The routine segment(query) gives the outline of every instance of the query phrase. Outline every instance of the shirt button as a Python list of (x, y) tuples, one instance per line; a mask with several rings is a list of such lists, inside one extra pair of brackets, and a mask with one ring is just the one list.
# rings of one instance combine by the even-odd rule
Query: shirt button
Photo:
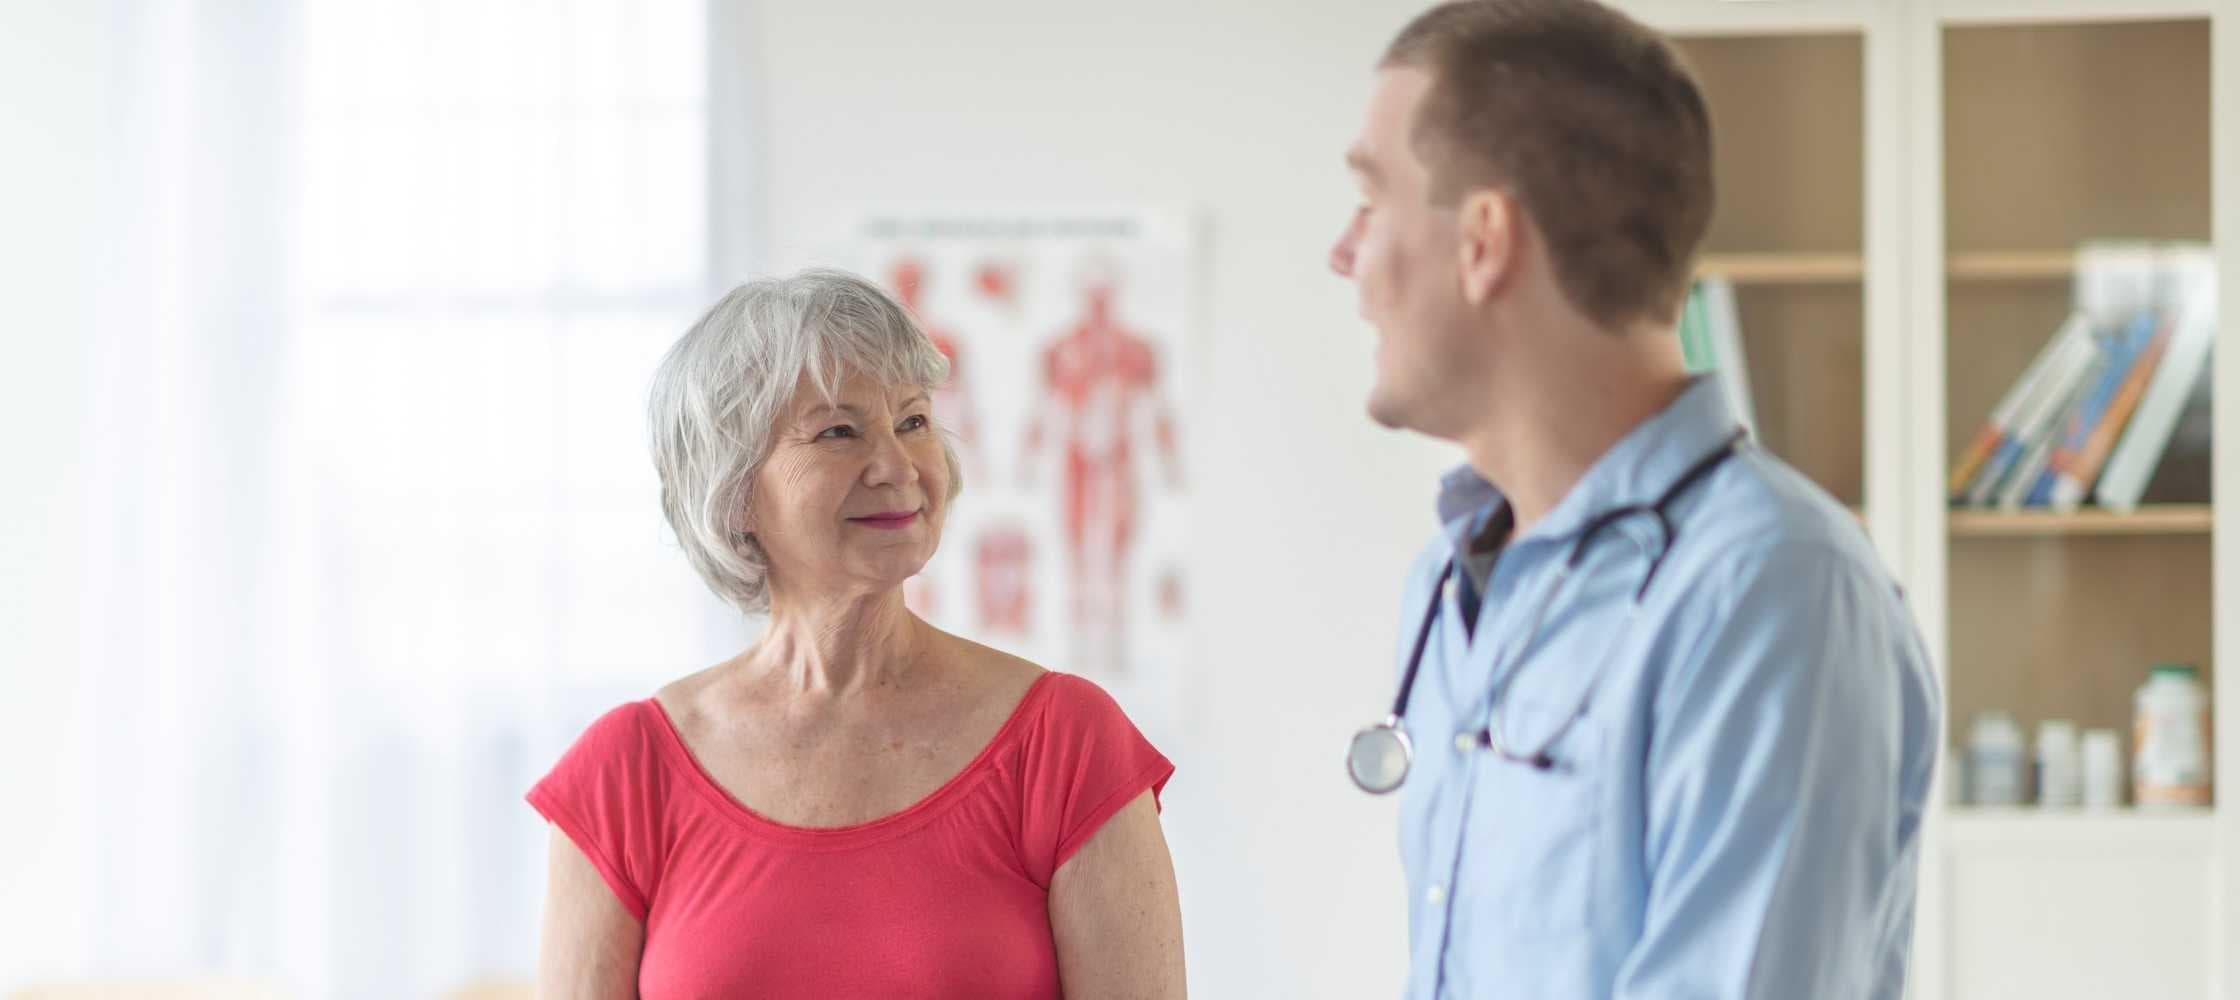
[(1475, 749), (1478, 745), (1477, 733), (1469, 732), (1459, 732), (1454, 739), (1455, 750), (1466, 753)]
[(1427, 903), (1432, 906), (1438, 906), (1442, 904), (1445, 898), (1445, 891), (1443, 886), (1434, 884), (1427, 889), (1425, 894)]

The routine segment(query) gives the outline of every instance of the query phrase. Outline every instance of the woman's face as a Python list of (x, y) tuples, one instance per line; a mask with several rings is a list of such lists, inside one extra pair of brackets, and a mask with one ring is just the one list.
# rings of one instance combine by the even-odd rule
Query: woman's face
[(867, 376), (851, 374), (828, 402), (805, 378), (774, 428), (774, 446), (752, 484), (746, 523), (768, 558), (773, 600), (843, 598), (897, 588), (921, 570), (937, 549), (950, 480), (944, 448), (933, 421), (929, 392), (914, 385), (887, 385)]

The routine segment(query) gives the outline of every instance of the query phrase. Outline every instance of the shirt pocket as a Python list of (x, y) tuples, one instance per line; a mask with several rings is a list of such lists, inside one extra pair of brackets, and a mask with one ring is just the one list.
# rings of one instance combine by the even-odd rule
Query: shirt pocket
[(1601, 824), (1604, 817), (1607, 759), (1603, 728), (1592, 715), (1580, 716), (1563, 727), (1577, 707), (1522, 700), (1503, 705), (1497, 715), (1506, 748), (1516, 756), (1525, 756), (1562, 730), (1547, 752), (1552, 764), (1545, 769), (1483, 749), (1475, 770), (1469, 894), (1481, 917), (1509, 930), (1526, 933), (1577, 932), (1591, 925), (1603, 871)]

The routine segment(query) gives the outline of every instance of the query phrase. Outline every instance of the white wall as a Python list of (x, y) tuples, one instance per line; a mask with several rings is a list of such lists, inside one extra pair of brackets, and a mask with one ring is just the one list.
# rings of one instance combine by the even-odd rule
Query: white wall
[(0, 330), (0, 896), (12, 904), (0, 908), (0, 990), (27, 977), (66, 969), (81, 959), (84, 943), (78, 877), (84, 871), (82, 790), (70, 784), (68, 761), (84, 749), (77, 701), (78, 579), (73, 559), (79, 539), (78, 418), (84, 395), (84, 342), (91, 325), (90, 267), (95, 131), (100, 121), (98, 7), (64, 0), (8, 1), (0, 15), (0, 180), (0, 286), (7, 296), (7, 323)]
[(754, 17), (762, 244), (775, 267), (807, 265), (838, 212), (866, 201), (1179, 204), (1203, 209), (1210, 226), (1207, 321), (1189, 453), (1199, 560), (1191, 569), (1202, 685), (1188, 745), (1168, 748), (1179, 768), (1166, 802), (1182, 882), (1193, 993), (1213, 997), (1364, 997), (1396, 994), (1404, 971), (1404, 914), (1391, 804), (1355, 792), (1339, 767), (1345, 740), (1389, 706), (1400, 575), (1433, 528), (1434, 477), (1452, 460), (1445, 450), (1373, 428), (1361, 412), (1370, 372), (1370, 333), (1355, 317), (1351, 288), (1324, 268), (1327, 248), (1355, 202), (1340, 160), (1365, 100), (1370, 64), (1413, 7), (1366, 4), (1273, 5), (1243, 0), (1149, 0), (1119, 5), (1020, 0), (758, 0)]

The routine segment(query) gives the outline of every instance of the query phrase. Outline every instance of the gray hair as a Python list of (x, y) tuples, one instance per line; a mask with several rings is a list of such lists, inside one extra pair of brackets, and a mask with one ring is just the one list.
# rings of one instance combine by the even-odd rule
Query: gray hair
[[(660, 479), (662, 511), (693, 567), (716, 594), (750, 615), (769, 611), (768, 564), (764, 551), (742, 528), (755, 474), (771, 452), (774, 427), (804, 376), (828, 401), (849, 374), (862, 373), (890, 385), (916, 385), (932, 390), (948, 381), (949, 363), (905, 308), (870, 281), (844, 271), (814, 268), (789, 277), (758, 279), (736, 287), (715, 304), (672, 347), (659, 365), (649, 400), (653, 458)], [(963, 485), (954, 447), (944, 437), (952, 501)]]

